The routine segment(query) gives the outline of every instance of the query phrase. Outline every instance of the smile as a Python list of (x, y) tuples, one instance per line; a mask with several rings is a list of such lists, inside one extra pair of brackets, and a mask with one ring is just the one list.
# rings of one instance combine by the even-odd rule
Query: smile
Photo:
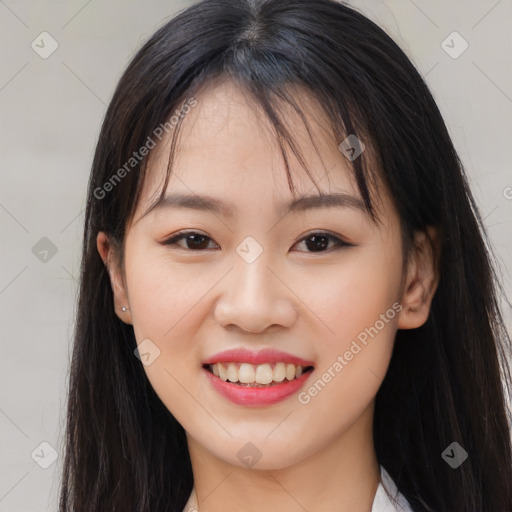
[(235, 404), (250, 407), (260, 407), (274, 404), (284, 400), (300, 390), (315, 369), (312, 362), (287, 353), (271, 349), (267, 349), (257, 352), (245, 349), (233, 349), (216, 354), (203, 361), (202, 369), (209, 383), (216, 392), (224, 398)]
[(203, 367), (225, 382), (228, 381), (240, 386), (251, 387), (267, 387), (274, 386), (284, 381), (292, 381), (298, 378), (304, 373), (312, 370), (314, 366), (309, 366), (305, 367), (291, 363), (278, 362), (255, 365), (247, 363), (231, 362), (225, 362), (206, 365)]

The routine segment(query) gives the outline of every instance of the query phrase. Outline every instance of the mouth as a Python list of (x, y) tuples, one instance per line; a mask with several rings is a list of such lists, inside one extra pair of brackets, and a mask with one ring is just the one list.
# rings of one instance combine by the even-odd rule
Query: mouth
[(264, 363), (256, 365), (244, 362), (230, 361), (214, 363), (207, 363), (203, 365), (204, 369), (221, 380), (241, 387), (254, 388), (267, 388), (279, 385), (293, 381), (310, 372), (314, 369), (313, 365), (302, 366), (291, 363), (279, 362)]
[(257, 352), (243, 348), (237, 348), (218, 353), (202, 361), (202, 370), (212, 388), (224, 398), (239, 406), (250, 407), (265, 407), (284, 401), (296, 393), (306, 384), (315, 368), (313, 362), (288, 353), (271, 348), (267, 348)]

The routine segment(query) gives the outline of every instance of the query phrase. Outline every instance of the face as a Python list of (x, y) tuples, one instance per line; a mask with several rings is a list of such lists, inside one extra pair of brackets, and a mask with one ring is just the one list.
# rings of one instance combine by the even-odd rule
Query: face
[[(144, 370), (156, 393), (185, 429), (189, 438), (219, 459), (242, 467), (244, 461), (239, 449), (251, 441), (261, 457), (258, 468), (277, 469), (296, 463), (339, 439), (362, 418), (371, 417), (374, 398), (387, 369), (397, 328), (405, 322), (402, 301), (410, 298), (413, 276), (403, 269), (399, 218), (388, 197), (381, 195), (380, 224), (374, 224), (364, 210), (346, 158), (338, 149), (338, 143), (323, 127), (328, 126), (317, 105), (305, 95), (299, 98), (313, 130), (318, 153), (298, 117), (289, 111), (285, 119), (322, 194), (336, 194), (339, 201), (328, 206), (302, 200), (291, 209), (288, 204), (298, 198), (318, 196), (318, 191), (291, 152), (288, 153), (296, 194), (291, 193), (277, 142), (263, 116), (234, 85), (224, 81), (196, 96), (199, 104), (186, 115), (166, 195), (207, 196), (217, 201), (214, 206), (171, 201), (143, 216), (161, 189), (167, 165), (166, 147), (153, 150), (143, 193), (126, 233), (123, 278), (114, 271), (113, 284), (117, 309), (126, 304), (130, 311), (119, 316), (133, 326), (136, 338), (148, 355)], [(261, 387), (232, 384), (231, 380), (256, 380), (273, 383)], [(218, 353), (239, 349), (244, 351), (222, 357)], [(224, 360), (223, 369), (204, 366)], [(100, 253), (106, 256), (99, 238)]]

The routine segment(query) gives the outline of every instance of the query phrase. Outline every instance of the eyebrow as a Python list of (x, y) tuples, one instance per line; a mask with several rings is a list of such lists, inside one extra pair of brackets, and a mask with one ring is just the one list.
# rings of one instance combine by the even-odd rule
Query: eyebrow
[[(234, 203), (226, 203), (216, 198), (207, 195), (174, 193), (164, 196), (161, 201), (154, 204), (144, 215), (144, 216), (155, 210), (180, 209), (189, 209), (203, 211), (210, 211), (225, 217), (234, 217), (236, 210)], [(367, 214), (367, 210), (362, 200), (346, 193), (330, 193), (311, 196), (304, 196), (296, 199), (288, 203), (282, 203), (279, 207), (279, 213), (284, 214), (291, 212), (301, 212), (313, 209), (322, 208), (351, 208)]]

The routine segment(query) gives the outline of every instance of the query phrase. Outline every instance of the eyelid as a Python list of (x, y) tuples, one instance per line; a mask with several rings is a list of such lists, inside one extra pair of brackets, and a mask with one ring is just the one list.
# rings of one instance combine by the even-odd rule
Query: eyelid
[[(319, 251), (318, 254), (326, 253), (330, 253), (334, 250), (339, 249), (345, 247), (353, 247), (356, 245), (349, 242), (343, 237), (339, 235), (323, 230), (312, 230), (303, 235), (294, 243), (292, 247), (304, 241), (313, 235), (322, 235), (327, 237), (335, 242), (335, 246), (325, 251)], [(306, 254), (317, 254), (313, 251), (311, 252), (306, 252)], [(298, 252), (304, 252), (303, 250)]]
[(161, 242), (160, 243), (165, 246), (174, 246), (180, 249), (190, 252), (205, 252), (205, 250), (197, 250), (195, 251), (191, 249), (184, 248), (178, 245), (177, 246), (177, 242), (184, 238), (188, 235), (199, 235), (212, 241), (216, 243), (210, 236), (197, 230), (183, 230), (185, 231), (180, 231), (168, 237)]
[[(316, 230), (311, 230), (303, 235), (293, 243), (292, 248), (299, 243), (303, 242), (308, 238), (314, 235), (323, 235), (327, 237), (336, 244), (326, 251), (318, 251), (318, 254), (326, 253), (330, 253), (334, 250), (346, 247), (353, 247), (356, 245), (349, 242), (343, 237), (340, 235), (335, 234), (328, 231), (318, 229)], [(188, 235), (194, 235), (196, 234), (208, 239), (218, 245), (210, 236), (197, 230), (186, 230), (180, 231), (170, 236), (160, 243), (165, 246), (173, 246), (188, 252), (194, 252), (198, 253), (205, 252), (209, 249), (194, 250), (182, 247), (177, 244), (177, 242), (183, 239)], [(300, 252), (304, 252), (307, 254), (317, 254), (315, 251), (297, 251)]]

